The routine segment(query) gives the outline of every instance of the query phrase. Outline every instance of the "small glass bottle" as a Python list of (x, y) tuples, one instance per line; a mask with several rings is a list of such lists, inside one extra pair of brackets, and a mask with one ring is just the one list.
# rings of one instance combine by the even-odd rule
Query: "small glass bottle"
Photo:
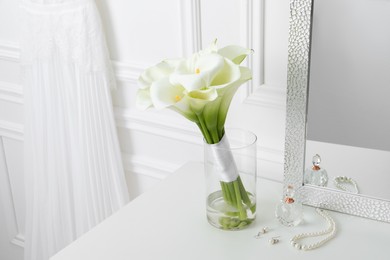
[(291, 227), (296, 226), (302, 221), (303, 217), (303, 208), (301, 203), (297, 202), (294, 198), (294, 188), (290, 185), (289, 185), (286, 192), (285, 196), (282, 201), (278, 204), (275, 213), (276, 217), (279, 221), (281, 223), (286, 226)]
[(313, 157), (312, 162), (313, 166), (310, 168), (306, 169), (304, 177), (304, 183), (307, 184), (311, 184), (313, 185), (326, 187), (328, 182), (328, 176), (326, 170), (321, 168), (320, 165), (321, 161), (321, 157), (317, 154)]

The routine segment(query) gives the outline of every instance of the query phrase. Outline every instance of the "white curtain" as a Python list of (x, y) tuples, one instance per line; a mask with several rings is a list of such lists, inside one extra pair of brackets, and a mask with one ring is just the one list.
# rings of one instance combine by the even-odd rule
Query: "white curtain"
[(23, 79), (25, 95), (25, 169), (26, 191), (26, 227), (25, 260), (45, 260), (54, 254), (117, 210), (129, 201), (113, 114), (110, 89), (114, 83), (107, 50), (99, 16), (93, 0), (23, 0), (22, 5), (22, 18), (21, 53)]

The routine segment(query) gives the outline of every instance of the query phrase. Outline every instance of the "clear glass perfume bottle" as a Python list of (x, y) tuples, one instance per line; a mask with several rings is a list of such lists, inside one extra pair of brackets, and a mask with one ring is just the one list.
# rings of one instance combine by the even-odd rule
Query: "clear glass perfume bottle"
[(285, 195), (281, 202), (277, 205), (275, 213), (277, 219), (284, 225), (290, 227), (296, 226), (302, 221), (303, 217), (303, 209), (302, 204), (296, 201), (294, 197), (294, 189), (290, 184), (287, 188), (286, 194)]
[(312, 162), (313, 166), (310, 168), (306, 169), (304, 177), (304, 183), (306, 184), (310, 184), (320, 186), (327, 186), (328, 180), (328, 176), (326, 170), (321, 168), (320, 165), (321, 161), (321, 157), (317, 154), (313, 157)]

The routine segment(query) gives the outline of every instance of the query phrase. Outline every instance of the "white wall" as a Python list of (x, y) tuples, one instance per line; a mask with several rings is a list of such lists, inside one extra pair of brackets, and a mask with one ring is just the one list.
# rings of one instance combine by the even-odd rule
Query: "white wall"
[[(102, 17), (118, 82), (118, 89), (113, 92), (115, 114), (130, 194), (132, 198), (151, 188), (187, 161), (203, 159), (202, 139), (194, 125), (170, 111), (151, 111), (143, 112), (135, 109), (134, 102), (137, 85), (136, 80), (143, 69), (164, 59), (188, 55), (217, 38), (221, 46), (232, 44), (239, 44), (254, 49), (255, 53), (246, 63), (253, 68), (254, 79), (237, 93), (230, 110), (227, 122), (227, 126), (246, 128), (256, 133), (259, 141), (258, 148), (259, 175), (282, 181), (283, 168), (286, 74), (287, 66), (288, 22), (289, 0), (149, 0), (137, 1), (115, 0), (96, 0)], [(20, 84), (18, 30), (18, 0), (1, 0), (0, 5), (0, 259), (22, 259), (24, 210), (22, 159), (23, 141), (23, 89)]]

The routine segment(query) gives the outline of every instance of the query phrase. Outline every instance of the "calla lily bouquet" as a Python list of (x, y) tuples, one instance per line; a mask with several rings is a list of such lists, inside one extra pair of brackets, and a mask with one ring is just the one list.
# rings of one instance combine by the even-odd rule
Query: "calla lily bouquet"
[[(207, 144), (219, 144), (223, 138), (225, 133), (224, 125), (231, 101), (238, 88), (244, 83), (252, 78), (252, 74), (249, 68), (240, 65), (247, 55), (251, 54), (252, 50), (238, 46), (229, 46), (219, 49), (215, 40), (208, 48), (193, 54), (190, 58), (172, 59), (165, 60), (145, 70), (139, 78), (139, 87), (136, 103), (138, 108), (145, 109), (152, 107), (158, 109), (169, 108), (179, 113), (196, 124), (199, 128)], [(220, 182), (224, 201), (238, 210), (239, 219), (243, 221), (247, 219), (246, 207), (254, 210), (254, 205), (252, 205), (244, 186), (237, 172), (232, 172), (227, 178), (222, 178)], [(220, 168), (231, 171), (231, 167), (223, 164)]]

